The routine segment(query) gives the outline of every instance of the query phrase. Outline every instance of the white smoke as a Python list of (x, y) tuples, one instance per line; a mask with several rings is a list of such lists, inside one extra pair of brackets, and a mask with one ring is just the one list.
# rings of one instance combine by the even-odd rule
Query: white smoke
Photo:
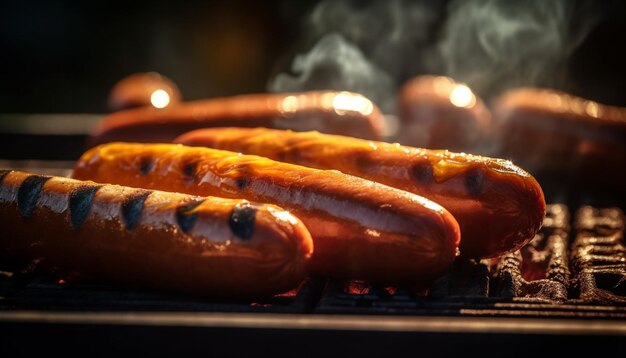
[(375, 0), (368, 2), (324, 0), (320, 2), (309, 15), (304, 30), (304, 41), (315, 43), (308, 53), (296, 55), (290, 73), (281, 73), (270, 81), (269, 90), (276, 92), (322, 89), (350, 90), (362, 93), (369, 97), (387, 113), (395, 113), (395, 97), (397, 89), (410, 77), (422, 74), (442, 74), (467, 83), (480, 95), (487, 99), (505, 89), (520, 86), (548, 86), (563, 89), (567, 79), (567, 60), (600, 18), (600, 6), (590, 0), (534, 0), (516, 1), (494, 0), (471, 0), (435, 1)]
[(363, 94), (375, 102), (384, 112), (391, 113), (395, 112), (395, 96), (398, 83), (397, 79), (424, 69), (423, 45), (433, 36), (431, 29), (440, 7), (426, 1), (412, 2), (398, 0), (384, 1), (370, 1), (365, 7), (362, 2), (344, 1), (321, 1), (308, 17), (305, 30), (305, 41), (317, 42), (308, 53), (297, 55), (292, 63), (291, 74), (281, 73), (271, 80), (269, 87), (270, 91), (279, 92), (320, 89), (329, 89), (355, 91)]
[(445, 74), (470, 85), (476, 91), (486, 96), (494, 95), (508, 88), (524, 86), (536, 86), (559, 87), (563, 86), (567, 75), (567, 61), (573, 52), (582, 42), (599, 18), (599, 13), (593, 9), (589, 2), (528, 0), (524, 1), (473, 0), (451, 2), (438, 47)]
[(386, 102), (390, 99), (389, 95), (394, 89), (394, 83), (389, 75), (369, 62), (359, 48), (348, 42), (340, 34), (332, 33), (323, 37), (312, 49), (308, 54), (295, 56), (291, 70), (296, 76), (283, 73), (279, 74), (270, 84), (270, 91), (279, 92), (287, 92), (322, 89), (345, 90), (364, 94), (382, 107), (389, 107), (394, 104)]
[(412, 1), (398, 0), (382, 1), (378, 0), (367, 3), (351, 1), (322, 1), (313, 11), (309, 20), (309, 27), (312, 37), (317, 39), (330, 32), (336, 32), (344, 36), (346, 40), (360, 48), (366, 56), (367, 60), (376, 66), (383, 69), (394, 78), (424, 69), (425, 54), (433, 50), (427, 47), (434, 36), (433, 31), (437, 21), (442, 14), (445, 3), (440, 1)]

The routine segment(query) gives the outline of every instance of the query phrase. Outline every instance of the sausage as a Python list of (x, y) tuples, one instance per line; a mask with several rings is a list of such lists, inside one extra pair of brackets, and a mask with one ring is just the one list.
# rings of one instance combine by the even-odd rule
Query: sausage
[(574, 187), (580, 186), (587, 191), (591, 186), (596, 190), (622, 190), (626, 178), (626, 108), (605, 105), (561, 92), (553, 90), (534, 88), (521, 88), (505, 92), (494, 101), (493, 112), (498, 128), (498, 154), (511, 158), (538, 174), (548, 178), (557, 177), (561, 187), (566, 178), (573, 183), (568, 185)]
[(440, 204), (450, 211), (460, 225), (462, 238), (460, 248), (462, 256), (474, 258), (493, 257), (519, 248), (531, 240), (540, 227), (546, 210), (546, 206), (542, 188), (531, 175), (510, 162), (505, 160), (439, 150), (422, 149), (381, 142), (375, 142), (341, 136), (321, 134), (317, 132), (296, 132), (265, 129), (217, 128), (193, 131), (178, 138), (176, 142), (188, 145), (203, 146), (259, 155), (274, 159), (316, 168), (332, 169), (378, 182), (423, 196)]
[(393, 139), (406, 145), (436, 149), (446, 149), (454, 151), (479, 152), (483, 153), (491, 149), (485, 144), (493, 124), (491, 114), (481, 99), (464, 84), (456, 82), (450, 78), (441, 76), (419, 76), (408, 81), (401, 89), (399, 95), (399, 109), (400, 125), (399, 133)]
[(419, 196), (380, 184), (334, 171), (314, 169), (270, 160), (266, 158), (211, 149), (170, 144), (111, 143), (94, 148), (83, 154), (74, 169), (74, 177), (124, 185), (181, 192), (199, 195), (214, 195), (272, 203), (284, 207), (303, 221), (311, 233), (315, 248), (310, 267), (312, 273), (331, 277), (362, 279), (375, 284), (426, 285), (446, 271), (454, 260), (460, 237), (457, 221), (441, 206)]
[(306, 275), (306, 266), (313, 249), (311, 237), (306, 228), (297, 218), (279, 207), (240, 200), (204, 197), (102, 184), (66, 178), (34, 175), (22, 171), (0, 171), (0, 226), (4, 229), (0, 241), (0, 262), (14, 269), (34, 258), (43, 258), (65, 270), (84, 273), (104, 281), (212, 297), (245, 298), (262, 297), (283, 292), (296, 287)]
[(207, 127), (226, 126), (290, 128), (296, 130), (318, 130), (324, 132), (349, 134), (359, 137), (374, 139), (380, 138), (385, 129), (384, 117), (373, 103), (362, 95), (346, 92), (324, 91), (284, 94), (253, 94), (188, 102), (170, 106), (162, 109), (148, 107), (131, 109), (114, 113), (104, 118), (88, 141), (89, 147), (104, 143), (116, 141), (149, 142), (169, 142), (182, 133), (195, 129)]
[(156, 108), (162, 108), (179, 103), (181, 100), (181, 94), (176, 84), (168, 78), (156, 72), (150, 72), (146, 73), (136, 73), (122, 79), (114, 85), (109, 96), (108, 102), (108, 106), (111, 111), (117, 111), (131, 108), (147, 106), (152, 106)]

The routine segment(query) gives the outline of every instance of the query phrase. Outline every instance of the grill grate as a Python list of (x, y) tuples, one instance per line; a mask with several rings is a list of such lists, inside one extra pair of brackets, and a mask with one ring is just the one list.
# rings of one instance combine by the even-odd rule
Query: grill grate
[(497, 260), (484, 260), (480, 262), (457, 260), (448, 274), (436, 281), (427, 296), (391, 288), (382, 289), (368, 286), (363, 283), (355, 286), (353, 282), (335, 281), (328, 283), (315, 312), (325, 313), (460, 315), (464, 316), (587, 317), (626, 318), (626, 288), (626, 274), (625, 247), (623, 242), (624, 224), (624, 215), (618, 208), (598, 209), (587, 206), (581, 207), (576, 216), (576, 238), (571, 249), (573, 274), (570, 274), (570, 215), (567, 205), (553, 204), (548, 206), (545, 220), (541, 230), (530, 244)]
[(129, 288), (87, 283), (68, 283), (54, 275), (32, 272), (24, 274), (16, 274), (4, 273), (0, 278), (0, 310), (36, 310), (59, 311), (136, 311), (203, 312), (302, 313), (310, 312), (315, 302), (315, 291), (319, 291), (320, 283), (309, 279), (305, 280), (297, 289), (265, 300), (247, 302), (210, 300), (151, 291), (138, 290)]
[(578, 232), (572, 246), (572, 256), (573, 266), (577, 273), (572, 286), (577, 290), (580, 301), (604, 304), (626, 304), (626, 248), (624, 244), (624, 216), (621, 210), (617, 208), (598, 209), (588, 206), (584, 206), (578, 210), (575, 223)]
[(541, 302), (565, 302), (568, 298), (568, 292), (567, 287), (569, 279), (569, 272), (567, 259), (569, 228), (569, 213), (567, 207), (561, 204), (548, 205), (542, 229), (531, 242), (531, 243), (520, 250), (506, 255), (500, 260), (497, 270), (498, 280), (498, 295), (505, 298), (516, 298), (520, 301)]

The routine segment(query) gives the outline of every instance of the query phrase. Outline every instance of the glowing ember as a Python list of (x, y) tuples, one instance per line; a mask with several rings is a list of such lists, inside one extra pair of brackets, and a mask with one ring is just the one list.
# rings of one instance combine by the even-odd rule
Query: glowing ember
[(357, 295), (364, 295), (369, 293), (370, 291), (370, 286), (366, 283), (363, 281), (356, 280), (352, 280), (345, 283), (344, 291), (348, 294)]

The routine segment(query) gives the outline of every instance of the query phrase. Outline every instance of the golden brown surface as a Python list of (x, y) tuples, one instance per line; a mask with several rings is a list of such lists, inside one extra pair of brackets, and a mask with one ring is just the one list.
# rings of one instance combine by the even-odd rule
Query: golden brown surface
[(357, 278), (384, 284), (427, 284), (447, 270), (454, 259), (459, 239), (458, 225), (453, 217), (442, 207), (422, 197), (367, 180), (343, 174), (337, 171), (319, 170), (270, 160), (262, 157), (236, 154), (232, 152), (167, 144), (141, 144), (113, 143), (95, 148), (85, 153), (75, 167), (74, 174), (76, 178), (202, 195), (216, 195), (277, 204), (291, 211), (305, 223), (313, 238), (315, 249), (311, 267), (314, 272), (335, 277)]
[(369, 100), (361, 95), (348, 92), (324, 91), (277, 94), (253, 94), (186, 102), (160, 109), (147, 107), (131, 109), (115, 113), (105, 117), (89, 141), (89, 146), (116, 141), (147, 142), (169, 142), (178, 135), (190, 130), (207, 127), (228, 126), (254, 127), (259, 126), (299, 130), (318, 130), (322, 132), (344, 134), (371, 139), (380, 139), (385, 129), (384, 118), (376, 106)]
[(47, 177), (12, 171), (3, 173), (4, 177), (0, 182), (0, 225), (3, 229), (0, 245), (0, 261), (9, 264), (23, 264), (29, 260), (43, 258), (65, 269), (89, 274), (101, 280), (200, 295), (245, 298), (264, 296), (280, 293), (296, 287), (306, 275), (306, 264), (312, 253), (312, 240), (304, 225), (293, 215), (273, 205), (250, 203), (246, 201), (211, 197), (205, 198), (182, 194), (146, 190), (57, 177)]
[(399, 103), (400, 125), (398, 135), (394, 137), (398, 142), (408, 145), (436, 149), (446, 149), (454, 151), (473, 151), (481, 149), (493, 126), (492, 115), (481, 99), (464, 84), (456, 82), (450, 78), (442, 76), (420, 76), (407, 81), (399, 93)]
[(296, 132), (265, 129), (217, 128), (193, 131), (180, 137), (175, 141), (188, 145), (203, 146), (252, 154), (315, 168), (332, 169), (378, 182), (423, 196), (440, 204), (450, 211), (458, 221), (461, 229), (461, 255), (468, 257), (491, 257), (515, 250), (526, 244), (540, 228), (545, 212), (545, 201), (541, 187), (532, 176), (509, 161), (473, 155), (422, 149), (381, 142), (376, 142), (341, 136), (327, 135), (316, 132)]

